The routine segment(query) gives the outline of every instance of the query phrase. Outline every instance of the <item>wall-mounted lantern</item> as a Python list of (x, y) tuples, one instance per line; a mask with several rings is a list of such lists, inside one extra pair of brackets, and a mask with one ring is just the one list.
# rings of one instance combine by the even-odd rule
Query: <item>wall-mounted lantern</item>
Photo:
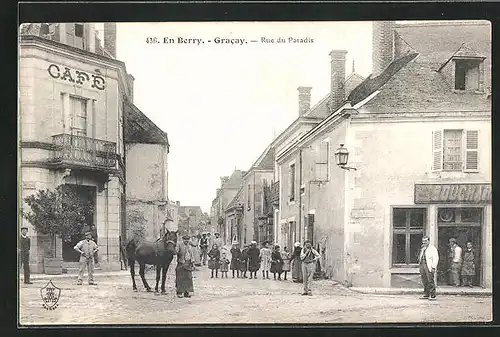
[(356, 168), (346, 166), (348, 162), (349, 153), (347, 149), (347, 148), (344, 147), (344, 144), (340, 144), (340, 147), (336, 150), (334, 154), (336, 162), (337, 165), (341, 168), (347, 170), (356, 170)]

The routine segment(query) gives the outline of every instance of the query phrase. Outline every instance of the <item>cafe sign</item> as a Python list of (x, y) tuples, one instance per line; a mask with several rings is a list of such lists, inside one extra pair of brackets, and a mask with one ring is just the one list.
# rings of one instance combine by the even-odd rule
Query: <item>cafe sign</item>
[(415, 189), (414, 200), (415, 204), (426, 204), (441, 203), (445, 204), (449, 203), (472, 204), (482, 204), (491, 203), (491, 184), (476, 184), (471, 183), (467, 184), (415, 184)]
[(80, 85), (86, 83), (90, 84), (90, 87), (100, 90), (105, 90), (105, 80), (103, 76), (93, 74), (89, 74), (83, 71), (75, 70), (68, 67), (64, 67), (54, 64), (50, 64), (47, 69), (48, 73), (52, 78), (57, 79), (63, 80)]

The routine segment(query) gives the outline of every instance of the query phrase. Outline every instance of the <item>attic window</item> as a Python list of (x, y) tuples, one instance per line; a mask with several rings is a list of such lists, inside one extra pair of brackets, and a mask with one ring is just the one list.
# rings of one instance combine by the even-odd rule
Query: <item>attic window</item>
[(480, 71), (479, 67), (481, 60), (471, 59), (460, 59), (455, 61), (455, 90), (479, 90), (479, 77)]
[(78, 37), (83, 38), (83, 33), (84, 29), (83, 28), (83, 24), (75, 24), (75, 36)]
[(43, 35), (48, 35), (49, 33), (49, 24), (46, 23), (42, 23), (40, 29), (40, 34)]

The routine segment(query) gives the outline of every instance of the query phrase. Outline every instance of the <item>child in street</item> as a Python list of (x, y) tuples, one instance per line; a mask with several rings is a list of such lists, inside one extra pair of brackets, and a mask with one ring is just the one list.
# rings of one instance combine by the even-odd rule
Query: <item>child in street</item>
[(220, 262), (221, 278), (227, 278), (227, 275), (229, 267), (230, 261), (227, 259), (226, 254), (227, 253), (223, 253)]
[(284, 280), (287, 280), (287, 272), (291, 271), (290, 270), (291, 262), (291, 253), (289, 252), (287, 247), (284, 247), (283, 251), (281, 254), (281, 255), (283, 262), (282, 266), (282, 270), (284, 274)]
[(218, 278), (218, 272), (220, 260), (220, 252), (218, 248), (217, 244), (213, 244), (212, 248), (208, 254), (209, 259), (208, 263), (208, 267), (211, 271), (211, 278), (215, 277), (214, 276), (214, 269), (216, 278)]

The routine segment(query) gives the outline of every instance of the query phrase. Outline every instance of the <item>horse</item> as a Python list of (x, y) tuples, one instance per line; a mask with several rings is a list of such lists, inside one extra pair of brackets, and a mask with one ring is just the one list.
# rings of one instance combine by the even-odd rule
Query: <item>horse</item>
[(158, 293), (158, 286), (161, 270), (162, 276), (161, 293), (165, 295), (166, 291), (165, 288), (166, 274), (176, 252), (177, 238), (177, 231), (169, 231), (167, 230), (164, 236), (156, 241), (155, 242), (145, 241), (138, 243), (134, 240), (132, 240), (127, 244), (126, 249), (127, 258), (133, 285), (133, 290), (137, 291), (135, 280), (135, 260), (139, 263), (140, 267), (139, 274), (140, 275), (144, 286), (147, 292), (151, 292), (152, 291), (145, 278), (145, 264), (156, 266), (156, 283), (155, 292)]

